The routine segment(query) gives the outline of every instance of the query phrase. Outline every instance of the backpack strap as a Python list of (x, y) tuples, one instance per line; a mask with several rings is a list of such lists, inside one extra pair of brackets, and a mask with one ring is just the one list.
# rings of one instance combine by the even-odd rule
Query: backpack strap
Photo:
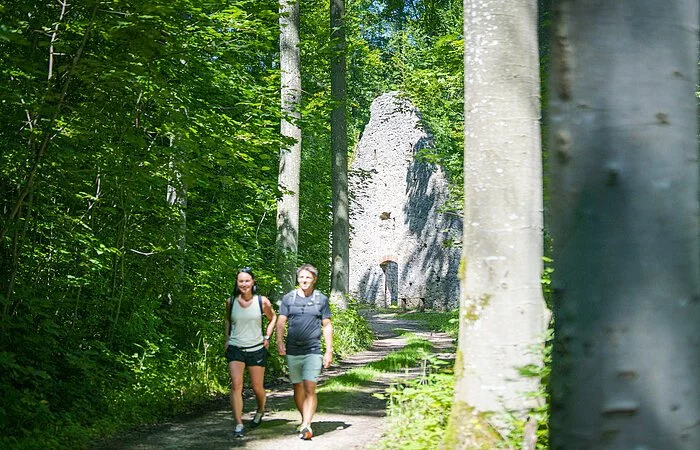
[(229, 322), (229, 331), (228, 329), (229, 335), (229, 339), (232, 331), (232, 322), (231, 317), (233, 301), (233, 297), (231, 296), (227, 299), (226, 308), (226, 318)]

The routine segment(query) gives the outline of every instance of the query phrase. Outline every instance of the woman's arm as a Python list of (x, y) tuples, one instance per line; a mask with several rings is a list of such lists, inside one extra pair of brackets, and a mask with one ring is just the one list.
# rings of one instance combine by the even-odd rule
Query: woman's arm
[(263, 312), (268, 320), (268, 324), (266, 328), (266, 332), (264, 338), (264, 345), (267, 349), (269, 345), (269, 340), (275, 330), (277, 320), (277, 316), (273, 308), (271, 303), (268, 298), (263, 296), (262, 299)]

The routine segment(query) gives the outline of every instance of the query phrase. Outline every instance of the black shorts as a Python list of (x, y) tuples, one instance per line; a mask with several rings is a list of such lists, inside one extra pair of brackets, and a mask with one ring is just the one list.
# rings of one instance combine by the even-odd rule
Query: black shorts
[(228, 362), (237, 361), (245, 363), (246, 366), (259, 366), (266, 367), (268, 355), (267, 349), (263, 347), (258, 350), (252, 351), (246, 351), (234, 346), (229, 345), (226, 351), (226, 357)]

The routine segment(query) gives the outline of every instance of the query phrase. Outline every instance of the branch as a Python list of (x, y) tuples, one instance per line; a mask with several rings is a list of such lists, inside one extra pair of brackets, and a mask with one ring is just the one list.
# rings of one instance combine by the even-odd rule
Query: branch
[(53, 72), (54, 54), (54, 44), (57, 38), (59, 28), (60, 24), (63, 19), (65, 15), (67, 4), (67, 0), (60, 0), (61, 7), (61, 11), (59, 19), (56, 23), (54, 30), (51, 37), (49, 51), (49, 57), (48, 76), (47, 80), (51, 80)]

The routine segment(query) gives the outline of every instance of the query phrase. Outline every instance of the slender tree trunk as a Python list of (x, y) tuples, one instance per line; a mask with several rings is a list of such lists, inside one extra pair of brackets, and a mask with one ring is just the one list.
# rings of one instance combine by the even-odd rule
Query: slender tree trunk
[(280, 58), (281, 80), (281, 107), (282, 111), (281, 134), (289, 143), (281, 147), (278, 183), (283, 195), (278, 202), (277, 219), (276, 260), (277, 274), (283, 293), (293, 288), (296, 279), (294, 270), (297, 260), (299, 220), (299, 197), (302, 132), (300, 126), (301, 90), (299, 35), (299, 0), (280, 0)]
[(527, 395), (537, 391), (539, 380), (521, 375), (518, 369), (527, 365), (542, 365), (541, 350), (547, 323), (547, 313), (541, 290), (541, 278), (543, 247), (542, 226), (542, 175), (540, 129), (539, 62), (537, 40), (537, 0), (464, 0), (465, 70), (465, 206), (459, 340), (455, 371), (455, 397), (445, 444), (450, 448), (494, 448), (502, 433), (510, 432), (509, 415), (525, 421), (529, 409), (537, 405), (537, 399)]
[(551, 443), (554, 449), (629, 448), (700, 449), (700, 303), (697, 113), (698, 1), (621, 0), (612, 2), (562, 0), (556, 5), (553, 68), (550, 88), (552, 217), (555, 252), (555, 350), (552, 376)]
[(344, 0), (331, 0), (330, 19), (332, 48), (331, 65), (331, 86), (333, 105), (331, 113), (331, 143), (333, 164), (332, 169), (332, 212), (333, 218), (332, 247), (331, 303), (346, 309), (346, 296), (349, 290), (349, 209), (348, 186), (348, 167), (346, 105), (346, 65), (345, 12)]
[[(166, 294), (166, 302), (168, 306), (172, 306), (174, 296), (178, 298), (182, 290), (182, 283), (185, 273), (186, 231), (187, 233), (187, 186), (179, 168), (181, 161), (178, 156), (178, 161), (174, 157), (169, 164), (173, 182), (167, 186), (167, 201), (170, 206), (177, 209), (179, 220), (179, 229), (177, 235), (177, 251), (175, 256), (172, 260), (174, 264), (175, 272), (175, 280), (172, 286), (174, 289)], [(173, 148), (173, 139), (171, 136), (170, 143), (170, 147)]]

